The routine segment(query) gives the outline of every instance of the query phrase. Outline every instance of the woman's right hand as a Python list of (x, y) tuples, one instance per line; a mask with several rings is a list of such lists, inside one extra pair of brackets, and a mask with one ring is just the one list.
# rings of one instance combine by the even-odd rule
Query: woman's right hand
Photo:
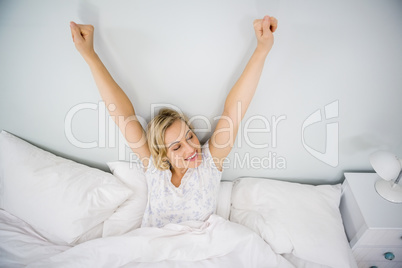
[(94, 27), (93, 25), (89, 25), (77, 24), (71, 20), (70, 25), (73, 41), (75, 45), (76, 48), (85, 60), (94, 55), (95, 55), (93, 44)]
[(274, 38), (273, 34), (276, 30), (278, 26), (278, 21), (275, 17), (264, 16), (264, 18), (262, 19), (256, 19), (253, 23), (257, 40), (257, 47), (261, 48), (264, 51), (268, 53), (272, 47), (274, 42)]

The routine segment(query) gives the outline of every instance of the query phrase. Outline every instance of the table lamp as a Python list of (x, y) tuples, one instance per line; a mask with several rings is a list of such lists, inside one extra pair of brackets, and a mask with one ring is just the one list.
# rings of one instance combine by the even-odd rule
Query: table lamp
[(396, 203), (402, 203), (402, 186), (398, 184), (402, 176), (402, 159), (400, 159), (395, 155), (387, 151), (378, 151), (370, 154), (370, 162), (375, 171), (381, 178), (380, 180), (376, 181), (375, 186), (377, 193), (385, 199), (391, 202)]

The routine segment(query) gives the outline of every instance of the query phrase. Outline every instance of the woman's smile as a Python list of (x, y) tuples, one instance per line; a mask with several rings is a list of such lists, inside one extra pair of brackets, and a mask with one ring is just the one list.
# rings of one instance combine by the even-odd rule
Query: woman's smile
[(195, 160), (197, 155), (197, 151), (196, 151), (193, 153), (194, 154), (184, 160), (188, 161), (194, 161)]

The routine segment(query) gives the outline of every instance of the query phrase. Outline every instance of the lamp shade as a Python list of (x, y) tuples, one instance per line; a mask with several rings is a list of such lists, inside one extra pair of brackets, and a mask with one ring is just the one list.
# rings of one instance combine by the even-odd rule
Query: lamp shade
[(385, 151), (379, 151), (372, 153), (370, 156), (370, 162), (373, 168), (378, 175), (385, 180), (389, 181), (397, 178), (402, 168), (401, 165), (401, 161), (393, 154), (389, 152)]

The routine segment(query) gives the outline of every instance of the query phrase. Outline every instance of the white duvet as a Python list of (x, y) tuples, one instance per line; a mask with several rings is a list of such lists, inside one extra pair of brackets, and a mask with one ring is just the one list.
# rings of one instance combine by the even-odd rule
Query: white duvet
[(27, 225), (22, 224), (20, 220), (2, 210), (0, 220), (0, 267), (7, 267), (76, 267), (186, 267), (294, 267), (280, 255), (274, 253), (268, 244), (256, 234), (244, 226), (228, 221), (217, 215), (213, 215), (205, 222), (198, 222), (194, 221), (177, 224), (169, 224), (162, 228), (140, 228), (121, 236), (95, 239), (78, 245), (74, 247), (55, 245), (45, 240)]

